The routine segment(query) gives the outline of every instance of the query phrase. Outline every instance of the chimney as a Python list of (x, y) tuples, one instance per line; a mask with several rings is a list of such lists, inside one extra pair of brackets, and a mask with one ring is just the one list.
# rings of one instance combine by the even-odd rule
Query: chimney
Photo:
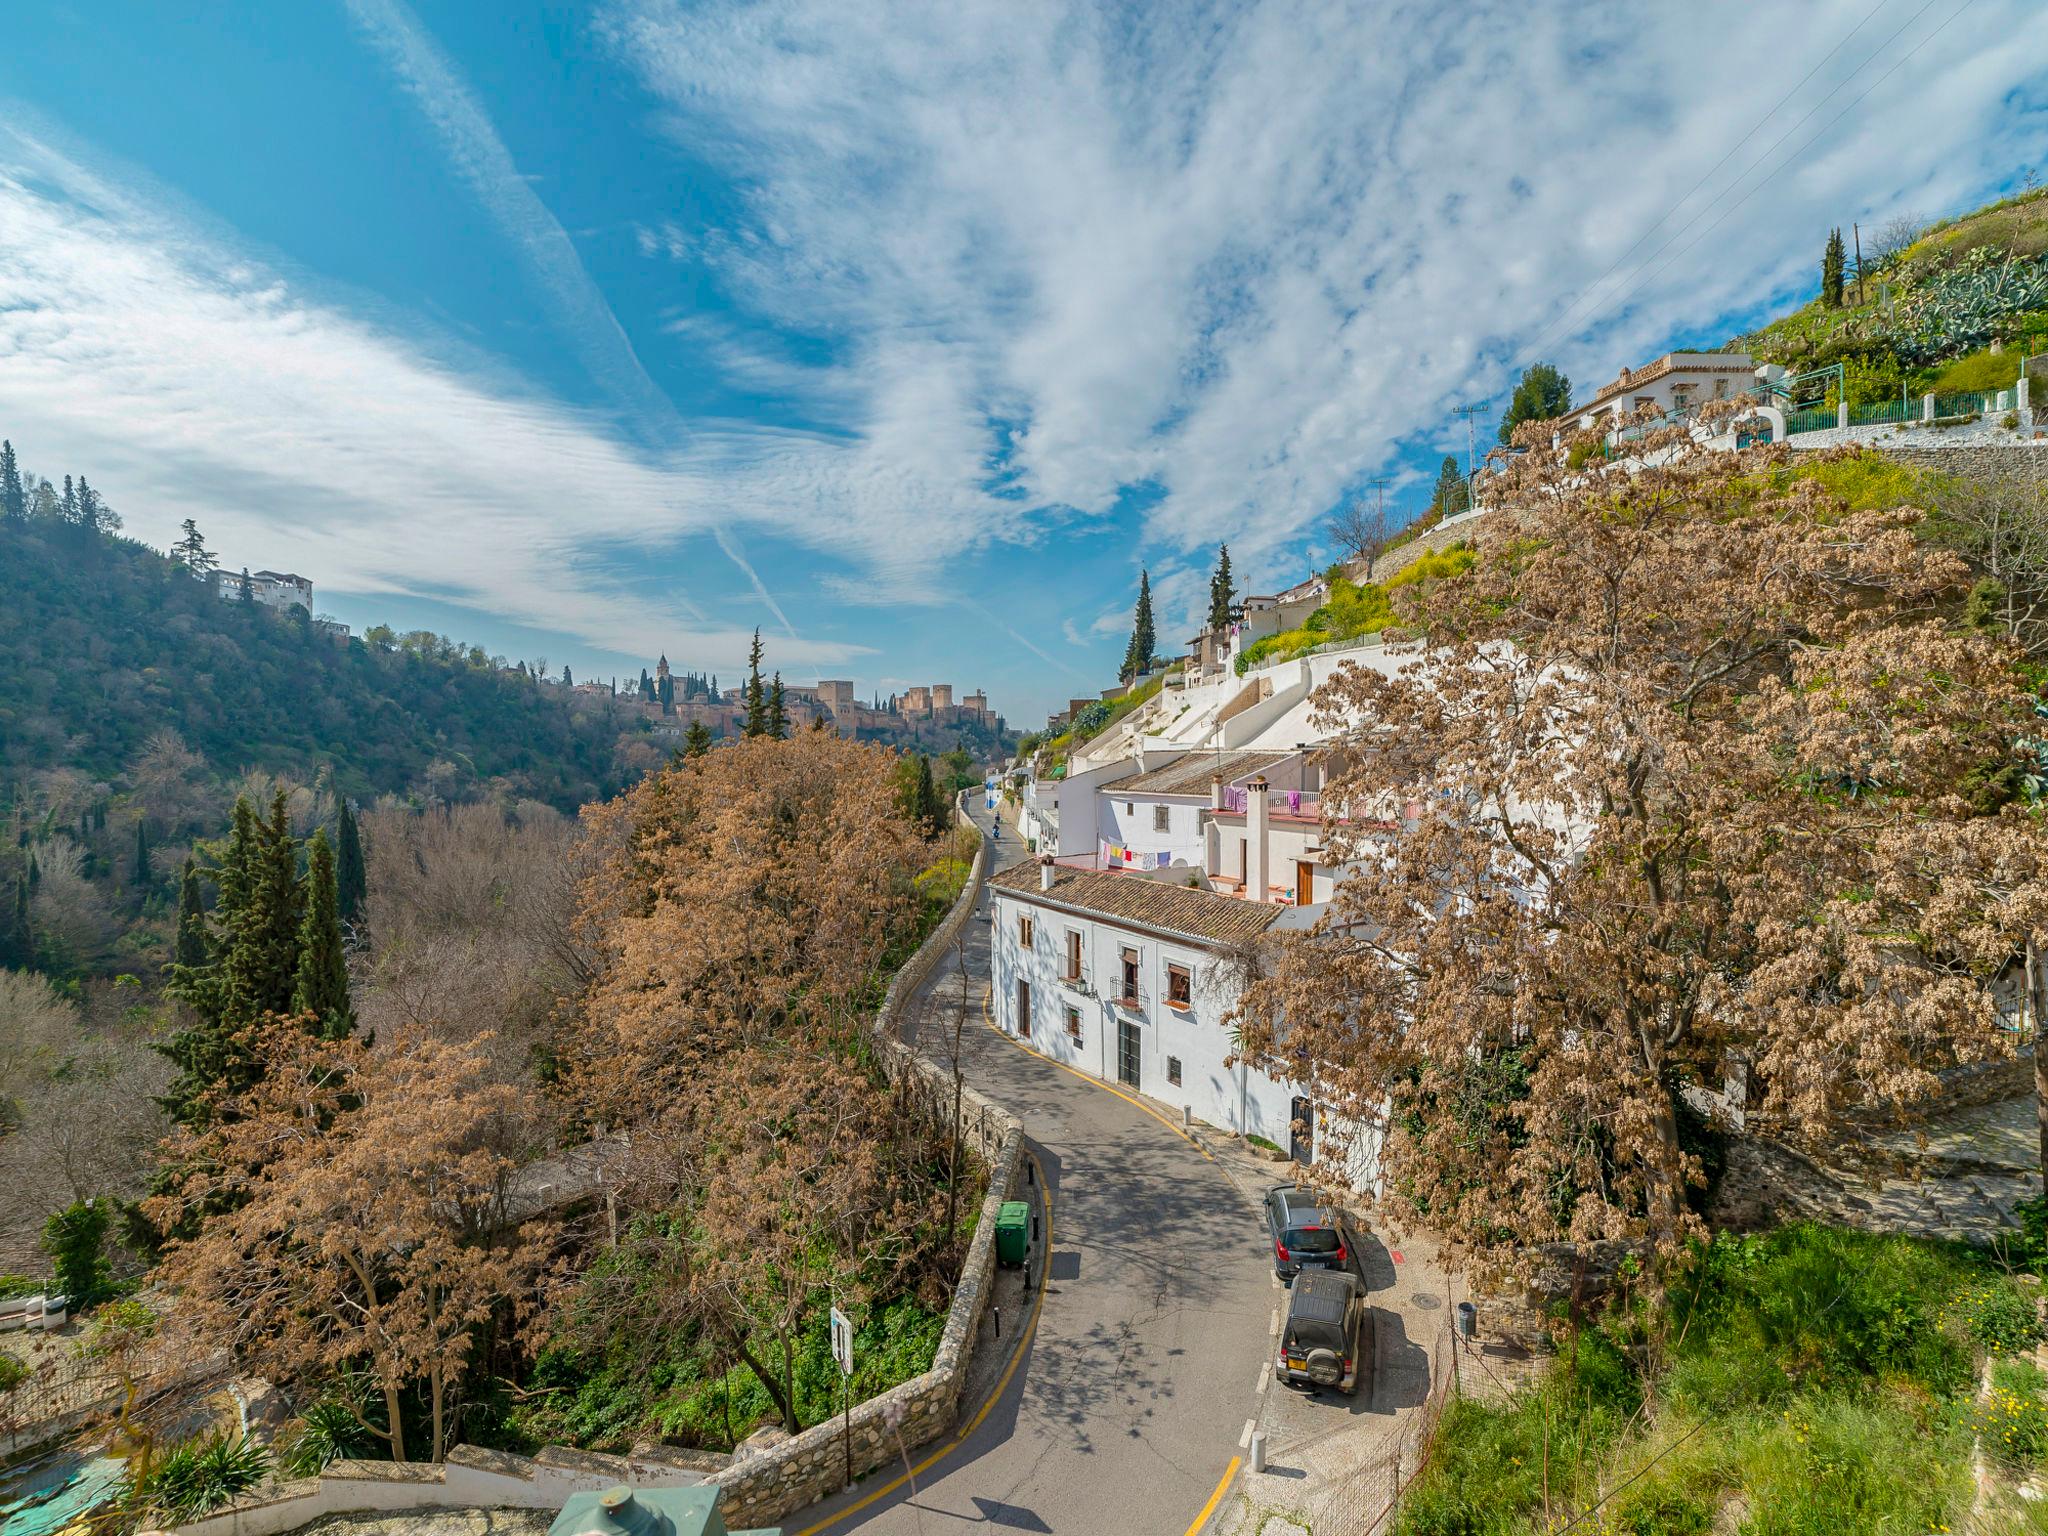
[(1149, 771), (1147, 749), (1141, 741), (1134, 749), (1132, 756), (1137, 773), (1143, 774)]
[(1211, 811), (1222, 811), (1226, 806), (1224, 778), (1218, 773), (1212, 776), (1211, 793)]
[(1262, 774), (1252, 777), (1247, 786), (1247, 834), (1250, 851), (1250, 868), (1247, 875), (1249, 899), (1261, 902), (1268, 901), (1270, 880), (1269, 853), (1267, 779)]
[(1041, 891), (1050, 892), (1054, 886), (1055, 868), (1054, 858), (1050, 855), (1041, 855), (1039, 860), (1041, 884)]

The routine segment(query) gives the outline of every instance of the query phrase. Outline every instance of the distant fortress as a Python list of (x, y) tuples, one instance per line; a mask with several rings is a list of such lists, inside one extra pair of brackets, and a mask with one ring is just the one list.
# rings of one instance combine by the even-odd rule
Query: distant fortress
[[(801, 728), (823, 718), (842, 735), (893, 737), (915, 733), (921, 726), (937, 729), (978, 726), (999, 734), (1005, 727), (981, 689), (956, 700), (953, 684), (915, 685), (898, 694), (863, 702), (851, 680), (822, 680), (814, 685), (783, 683), (784, 709), (793, 727)], [(738, 734), (745, 720), (745, 690), (742, 686), (720, 687), (716, 677), (693, 673), (674, 674), (664, 654), (638, 681), (585, 682), (575, 686), (576, 694), (609, 699), (643, 714), (656, 734), (678, 734), (691, 722), (700, 721), (719, 735)]]

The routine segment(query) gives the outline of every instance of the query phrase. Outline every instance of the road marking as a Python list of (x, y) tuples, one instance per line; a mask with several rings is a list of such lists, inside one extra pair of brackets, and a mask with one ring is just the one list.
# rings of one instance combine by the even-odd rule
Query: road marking
[(1221, 1479), (1193, 1523), (1188, 1528), (1184, 1536), (1197, 1536), (1209, 1520), (1241, 1465), (1241, 1457), (1232, 1457)]
[[(957, 1431), (953, 1438), (917, 1464), (834, 1515), (796, 1532), (794, 1536), (816, 1536), (900, 1488), (947, 1456), (979, 1428), (997, 1402), (1002, 1398), (1023, 1358), (1038, 1324), (1048, 1285), (1053, 1236), (1052, 1193), (1040, 1167), (1037, 1177), (1044, 1206), (1044, 1239), (1036, 1298), (1029, 1318), (1019, 1336), (1009, 1361), (996, 1385), (974, 1416)], [(1037, 1161), (1027, 1150), (1026, 1155), (1036, 1167)]]
[(1136, 1097), (1033, 1048), (998, 1028), (993, 1021), (991, 1006), (992, 988), (984, 993), (984, 1019), (987, 1026), (1002, 1039), (1024, 1052), (1074, 1076), (1083, 1082), (1123, 1100), (1153, 1118), (1191, 1146), (1206, 1160), (1214, 1162), (1214, 1156), (1198, 1141), (1170, 1119)]
[(1269, 1315), (1269, 1336), (1277, 1336), (1279, 1330), (1280, 1314), (1276, 1307)]
[(1270, 1383), (1272, 1367), (1270, 1360), (1262, 1362), (1258, 1383), (1255, 1392), (1261, 1394), (1266, 1392)]
[(1256, 1418), (1247, 1419), (1240, 1437), (1240, 1448), (1248, 1448), (1256, 1427)]

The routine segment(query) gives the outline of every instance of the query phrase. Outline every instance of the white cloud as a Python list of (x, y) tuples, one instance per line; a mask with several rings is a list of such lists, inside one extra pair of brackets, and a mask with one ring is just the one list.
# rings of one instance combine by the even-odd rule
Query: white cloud
[[(1587, 387), (1697, 328), (1810, 280), (1827, 227), (1898, 209), (1965, 207), (2040, 148), (2043, 119), (2013, 92), (2044, 77), (2048, 12), (2017, 0), (1986, 0), (1950, 27), (1954, 7), (1896, 4), (1871, 21), (1868, 0), (1779, 8), (1739, 26), (1718, 10), (1616, 3), (1550, 8), (1500, 1), (1419, 12), (1307, 1), (1135, 7), (967, 0), (941, 7), (847, 6), (835, 0), (618, 0), (606, 21), (616, 45), (665, 99), (673, 132), (696, 154), (719, 153), (752, 197), (749, 225), (699, 248), (759, 316), (830, 335), (850, 358), (830, 379), (857, 441), (816, 483), (817, 458), (753, 465), (757, 478), (879, 520), (891, 540), (906, 536), (905, 506), (930, 521), (973, 507), (975, 477), (998, 443), (989, 418), (1021, 423), (1011, 465), (1032, 500), (1106, 514), (1129, 484), (1155, 479), (1167, 492), (1147, 514), (1148, 539), (1199, 561), (1223, 538), (1254, 585), (1293, 579), (1283, 549), (1404, 443), (1464, 444), (1448, 406), (1478, 396), (1504, 406), (1510, 361), (1726, 156), (1700, 193), (1554, 334), (1544, 351)], [(1012, 536), (1045, 537), (1048, 523), (1013, 518)]]
[[(164, 545), (189, 515), (232, 562), (313, 570), (324, 589), (433, 597), (630, 655), (675, 630), (675, 611), (692, 612), (688, 595), (655, 604), (604, 576), (605, 558), (716, 532), (704, 510), (714, 489), (693, 472), (625, 448), (605, 425), (535, 394), (509, 375), (479, 375), (473, 358), (462, 367), (315, 298), (281, 275), (219, 246), (39, 141), (0, 129), (0, 411), (31, 464), (49, 471), (82, 465), (119, 500), (133, 531)], [(868, 647), (794, 639), (777, 646), (792, 668), (839, 666)], [(707, 625), (691, 638), (692, 654), (730, 666), (746, 653), (745, 629)]]

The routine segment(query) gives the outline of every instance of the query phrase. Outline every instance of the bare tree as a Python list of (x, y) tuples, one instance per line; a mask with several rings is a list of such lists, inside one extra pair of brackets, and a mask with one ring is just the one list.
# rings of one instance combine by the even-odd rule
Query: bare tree
[(1885, 267), (1920, 239), (1925, 224), (1913, 214), (1900, 214), (1891, 218), (1875, 230), (1866, 244), (1863, 265), (1871, 272)]
[(1366, 580), (1371, 581), (1377, 560), (1391, 543), (1393, 529), (1383, 507), (1368, 508), (1361, 502), (1348, 502), (1333, 515), (1326, 528), (1327, 536), (1337, 545), (1348, 563), (1364, 563)]
[(2048, 652), (2048, 486), (2022, 467), (1984, 469), (1942, 481), (1937, 496), (1937, 526), (1948, 542), (1966, 556), (1983, 576), (1970, 596), (1969, 617), (2020, 645), (2035, 659)]

